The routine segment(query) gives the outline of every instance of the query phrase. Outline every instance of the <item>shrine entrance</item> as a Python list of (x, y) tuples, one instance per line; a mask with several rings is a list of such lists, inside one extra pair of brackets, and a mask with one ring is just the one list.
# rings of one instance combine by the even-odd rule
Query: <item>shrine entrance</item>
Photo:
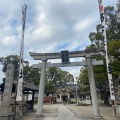
[(63, 95), (62, 98), (63, 102), (67, 102), (68, 100), (67, 95)]
[[(39, 117), (40, 116), (42, 116), (43, 101), (44, 97), (44, 90), (46, 74), (46, 68), (53, 67), (64, 67), (81, 66), (87, 66), (88, 70), (89, 81), (91, 94), (93, 109), (94, 116), (100, 118), (100, 113), (98, 104), (97, 95), (95, 83), (93, 71), (92, 65), (102, 65), (103, 63), (103, 61), (101, 60), (92, 60), (92, 56), (94, 56), (101, 55), (101, 51), (88, 52), (84, 50), (82, 51), (74, 51), (70, 52), (67, 50), (63, 51), (54, 53), (36, 53), (30, 52), (30, 56), (33, 57), (34, 60), (42, 60), (42, 63), (35, 64), (31, 67), (36, 68), (41, 68), (41, 75), (39, 89), (38, 99), (38, 103), (36, 115)], [(78, 57), (84, 57), (85, 59), (84, 61), (78, 62), (70, 62), (70, 58), (76, 58)], [(60, 63), (47, 63), (47, 59), (48, 60), (51, 59), (61, 59), (62, 62)], [(65, 97), (64, 95), (63, 100), (66, 100), (66, 96)]]

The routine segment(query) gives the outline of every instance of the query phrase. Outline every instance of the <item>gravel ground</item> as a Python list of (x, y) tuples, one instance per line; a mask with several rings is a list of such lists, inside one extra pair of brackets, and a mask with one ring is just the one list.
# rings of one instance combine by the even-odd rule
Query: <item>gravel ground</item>
[[(58, 108), (57, 104), (44, 104), (43, 107), (43, 114), (42, 112), (43, 117), (57, 117), (58, 113)], [(30, 112), (25, 116), (23, 116), (21, 120), (33, 120), (31, 119), (35, 118), (36, 114), (36, 110), (37, 106), (35, 104), (34, 108), (35, 110), (31, 112)]]
[[(65, 104), (66, 107), (71, 111), (79, 118), (90, 120), (93, 116), (93, 113), (92, 106), (77, 106), (74, 104)], [(43, 116), (46, 117), (57, 117), (58, 115), (58, 104), (44, 104), (43, 107)], [(113, 120), (113, 112), (112, 107), (100, 107), (100, 111), (101, 115), (104, 119), (105, 120)], [(32, 112), (29, 113), (20, 120), (32, 120), (32, 118), (34, 118), (36, 114), (36, 111)], [(36, 109), (36, 104), (34, 108)]]
[[(75, 115), (81, 118), (89, 118), (93, 117), (93, 111), (92, 106), (77, 106), (74, 104), (66, 104), (67, 107), (75, 114), (77, 114)], [(106, 120), (113, 120), (113, 111), (112, 107), (100, 107), (100, 112), (102, 117)]]

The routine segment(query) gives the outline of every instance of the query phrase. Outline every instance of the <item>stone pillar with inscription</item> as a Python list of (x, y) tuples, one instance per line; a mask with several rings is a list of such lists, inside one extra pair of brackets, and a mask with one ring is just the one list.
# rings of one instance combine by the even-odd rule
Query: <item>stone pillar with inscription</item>
[(7, 66), (7, 71), (6, 75), (5, 84), (3, 96), (3, 100), (0, 108), (0, 120), (13, 120), (14, 114), (12, 111), (12, 106), (10, 106), (11, 97), (12, 87), (13, 81), (14, 69), (14, 65), (11, 63), (10, 62)]

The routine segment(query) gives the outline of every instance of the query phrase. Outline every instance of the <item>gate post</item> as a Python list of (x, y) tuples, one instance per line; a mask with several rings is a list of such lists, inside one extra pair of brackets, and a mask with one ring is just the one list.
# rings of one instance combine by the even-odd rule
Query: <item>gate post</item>
[(89, 80), (91, 95), (93, 108), (93, 112), (95, 116), (95, 118), (100, 118), (101, 116), (100, 117), (100, 112), (98, 104), (98, 100), (97, 95), (95, 81), (93, 71), (92, 64), (91, 55), (87, 55), (86, 58), (87, 63), (88, 67), (88, 72)]
[(46, 66), (47, 60), (46, 59), (42, 59), (42, 64), (41, 71), (41, 75), (39, 87), (38, 101), (37, 108), (37, 112), (36, 113), (37, 117), (41, 117), (42, 115), (43, 104), (44, 96), (44, 92), (45, 82), (46, 70)]

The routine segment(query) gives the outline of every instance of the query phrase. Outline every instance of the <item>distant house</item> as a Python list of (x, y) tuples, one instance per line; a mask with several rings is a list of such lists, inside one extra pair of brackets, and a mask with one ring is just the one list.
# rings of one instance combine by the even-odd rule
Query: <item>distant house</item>
[(90, 91), (86, 92), (83, 92), (79, 94), (80, 102), (80, 103), (85, 104), (91, 104), (92, 103), (91, 98)]
[(57, 85), (56, 88), (56, 96), (57, 102), (76, 102), (76, 89), (77, 87), (77, 93), (79, 94), (80, 89), (78, 85), (76, 86), (76, 84), (69, 84), (65, 85)]
[[(81, 92), (79, 95), (80, 103), (85, 104), (92, 104), (92, 102), (90, 90), (86, 92)], [(101, 100), (101, 93), (99, 92), (101, 92), (99, 88), (96, 87), (97, 94), (98, 102), (99, 104), (103, 104), (103, 100)]]

